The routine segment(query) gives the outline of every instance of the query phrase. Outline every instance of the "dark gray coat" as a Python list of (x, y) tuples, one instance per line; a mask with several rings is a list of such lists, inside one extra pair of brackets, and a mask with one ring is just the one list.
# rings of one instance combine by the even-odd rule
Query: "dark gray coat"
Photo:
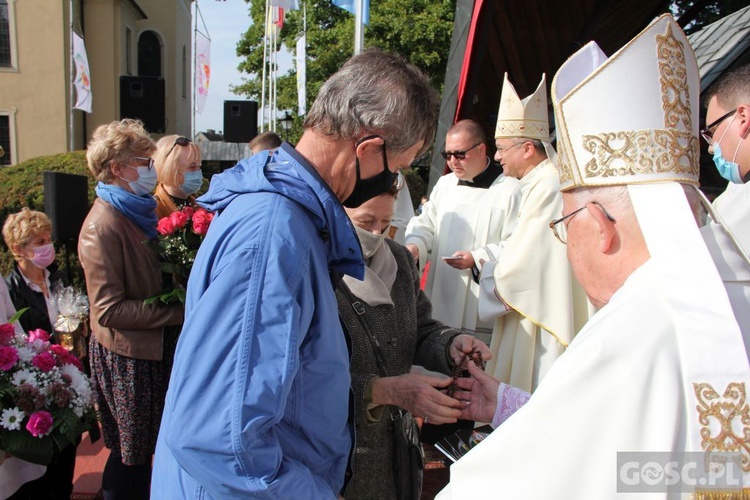
[[(396, 259), (398, 267), (397, 275), (391, 291), (391, 297), (395, 306), (383, 305), (372, 307), (363, 302), (370, 331), (379, 339), (390, 375), (399, 375), (409, 372), (412, 365), (420, 365), (432, 370), (450, 374), (452, 370), (447, 354), (447, 348), (454, 337), (460, 333), (433, 319), (431, 315), (432, 305), (420, 287), (420, 277), (412, 257), (405, 247), (391, 240), (385, 239)], [(377, 422), (370, 421), (365, 417), (364, 392), (369, 378), (381, 376), (371, 341), (359, 322), (352, 307), (340, 288), (336, 293), (342, 320), (350, 335), (352, 344), (351, 374), (355, 401), (355, 448), (352, 458), (353, 476), (345, 492), (346, 500), (379, 500), (396, 498), (393, 473), (392, 428), (391, 415), (398, 411), (396, 406), (386, 406)]]

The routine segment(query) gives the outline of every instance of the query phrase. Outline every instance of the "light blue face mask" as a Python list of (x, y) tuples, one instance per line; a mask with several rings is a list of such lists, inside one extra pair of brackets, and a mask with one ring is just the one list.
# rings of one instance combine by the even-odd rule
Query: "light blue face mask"
[(723, 157), (719, 142), (713, 142), (713, 152), (714, 150), (713, 160), (720, 175), (725, 179), (736, 184), (742, 184), (743, 182), (740, 173), (739, 167), (737, 163), (728, 161)]
[(155, 187), (157, 183), (157, 174), (155, 168), (147, 166), (140, 166), (136, 167), (129, 165), (125, 165), (138, 171), (138, 179), (134, 181), (127, 181), (130, 188), (136, 196), (141, 196), (148, 195)]
[(723, 139), (724, 136), (729, 129), (735, 117), (733, 115), (732, 119), (719, 140), (712, 144), (713, 152), (713, 161), (719, 173), (722, 177), (730, 182), (737, 184), (742, 184), (743, 180), (740, 174), (740, 170), (738, 165), (735, 161), (738, 151), (743, 139), (737, 144), (733, 159), (731, 162), (724, 158), (721, 150), (720, 143)]
[(203, 182), (202, 172), (200, 169), (195, 171), (190, 171), (184, 172), (184, 181), (180, 187), (181, 191), (187, 195), (190, 195), (198, 191), (201, 187)]

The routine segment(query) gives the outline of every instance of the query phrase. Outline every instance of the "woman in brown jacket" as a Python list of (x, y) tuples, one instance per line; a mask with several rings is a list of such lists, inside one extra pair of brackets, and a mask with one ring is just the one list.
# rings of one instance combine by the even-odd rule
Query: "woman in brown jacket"
[(150, 194), (156, 183), (156, 174), (151, 157), (155, 149), (154, 143), (139, 121), (127, 119), (96, 128), (88, 147), (87, 156), (89, 169), (99, 182), (96, 188), (98, 197), (84, 222), (79, 239), (79, 257), (84, 270), (90, 303), (91, 325), (90, 358), (92, 375), (98, 395), (98, 403), (105, 444), (111, 451), (103, 476), (104, 499), (133, 499), (148, 498), (152, 456), (160, 423), (168, 375), (165, 371), (163, 327), (182, 324), (184, 307), (159, 304), (145, 305), (143, 300), (162, 292), (162, 279), (157, 256), (143, 241), (156, 237), (156, 203)]
[(192, 195), (201, 188), (203, 181), (201, 166), (201, 152), (198, 146), (185, 137), (174, 135), (168, 135), (161, 138), (156, 145), (156, 151), (153, 156), (155, 166), (158, 176), (158, 182), (154, 196), (157, 203), (156, 214), (159, 219), (165, 217), (187, 205), (195, 206), (195, 199)]

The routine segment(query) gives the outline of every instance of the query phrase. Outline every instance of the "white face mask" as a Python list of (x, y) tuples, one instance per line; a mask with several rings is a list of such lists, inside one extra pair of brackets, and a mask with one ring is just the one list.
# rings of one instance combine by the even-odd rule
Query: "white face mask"
[(355, 225), (356, 232), (362, 247), (364, 259), (370, 259), (383, 243), (384, 240), (388, 233), (389, 226), (380, 234), (375, 234), (370, 232)]

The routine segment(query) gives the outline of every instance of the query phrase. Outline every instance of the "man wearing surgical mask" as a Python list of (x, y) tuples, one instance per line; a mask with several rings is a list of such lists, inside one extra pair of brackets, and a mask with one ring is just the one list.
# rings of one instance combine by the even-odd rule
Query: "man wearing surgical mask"
[(157, 143), (153, 158), (159, 182), (154, 193), (154, 198), (157, 202), (156, 213), (158, 218), (166, 217), (185, 206), (195, 206), (195, 199), (193, 195), (202, 187), (203, 179), (201, 168), (201, 152), (199, 147), (188, 138), (176, 135), (168, 135), (161, 138)]
[(736, 318), (743, 334), (746, 348), (750, 347), (750, 185), (750, 100), (750, 63), (726, 73), (709, 88), (704, 98), (707, 104), (706, 119), (707, 126), (701, 130), (701, 136), (709, 145), (709, 151), (720, 175), (729, 181), (727, 188), (713, 203), (712, 223), (702, 228), (702, 233), (723, 280)]

